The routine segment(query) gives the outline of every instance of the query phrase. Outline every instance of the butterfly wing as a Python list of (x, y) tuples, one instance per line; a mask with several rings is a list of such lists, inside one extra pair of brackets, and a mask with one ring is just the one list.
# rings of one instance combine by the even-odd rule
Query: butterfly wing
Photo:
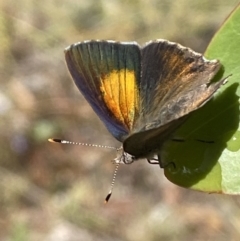
[(134, 42), (123, 44), (118, 42), (108, 41), (87, 41), (75, 44), (68, 47), (65, 51), (65, 57), (68, 68), (73, 79), (78, 88), (96, 113), (104, 123), (107, 128), (117, 140), (122, 141), (132, 128), (133, 125), (138, 116), (139, 110), (139, 90), (141, 55), (139, 46)]
[(202, 55), (195, 52), (190, 49), (174, 43), (164, 40), (159, 40), (157, 41), (148, 43), (142, 50), (142, 64), (143, 72), (140, 87), (141, 91), (140, 95), (142, 100), (143, 111), (142, 116), (144, 118), (145, 126), (147, 123), (147, 129), (165, 124), (181, 117), (197, 109), (207, 101), (219, 87), (223, 83), (219, 82), (210, 84), (210, 82), (219, 70), (221, 66), (217, 60), (208, 61)]
[(209, 61), (205, 59), (202, 55), (195, 52), (178, 44), (169, 42), (165, 40), (156, 40), (158, 41), (148, 43), (142, 50), (142, 76), (140, 84), (141, 113), (133, 129), (131, 134), (124, 142), (124, 150), (130, 154), (141, 157), (147, 157), (148, 153), (155, 152), (176, 128), (184, 121), (187, 114), (197, 109), (209, 100), (217, 89), (222, 85), (224, 80), (214, 83), (210, 83), (212, 79), (220, 69), (221, 65), (217, 60)]

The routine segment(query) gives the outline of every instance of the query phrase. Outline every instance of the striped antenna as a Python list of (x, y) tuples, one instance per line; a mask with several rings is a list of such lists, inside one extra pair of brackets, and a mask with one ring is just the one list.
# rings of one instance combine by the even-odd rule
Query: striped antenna
[(66, 140), (51, 138), (49, 139), (48, 140), (48, 141), (54, 143), (69, 144), (83, 146), (93, 147), (102, 148), (112, 149), (117, 150), (118, 148), (110, 146), (102, 145), (94, 144), (84, 143), (78, 142), (74, 142)]
[(116, 163), (116, 165), (112, 180), (111, 187), (109, 192), (105, 199), (105, 204), (107, 204), (112, 194), (113, 188), (115, 183), (116, 177), (119, 167), (120, 163)]
[[(83, 146), (93, 147), (102, 148), (113, 149), (118, 151), (122, 150), (122, 147), (118, 148), (117, 148), (110, 146), (101, 145), (85, 143), (78, 142), (74, 142), (66, 140), (51, 138), (47, 141), (54, 143), (69, 144)], [(105, 199), (105, 204), (108, 203), (109, 200), (112, 194), (113, 188), (115, 183), (116, 177), (119, 167), (119, 166), (121, 162), (115, 162), (114, 160), (114, 162), (116, 165), (112, 180), (111, 187), (109, 192)]]

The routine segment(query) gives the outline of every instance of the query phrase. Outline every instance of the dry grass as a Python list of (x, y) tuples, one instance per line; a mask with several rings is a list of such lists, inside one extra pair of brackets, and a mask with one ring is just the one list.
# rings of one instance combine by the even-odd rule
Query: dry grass
[(50, 137), (59, 137), (77, 141), (104, 144), (119, 145), (108, 133), (78, 91), (69, 76), (64, 62), (63, 49), (74, 42), (89, 39), (135, 40), (142, 43), (151, 39), (164, 38), (181, 43), (203, 53), (212, 36), (238, 1), (212, 0), (181, 0), (177, 1), (157, 0), (117, 0), (113, 1), (105, 0), (98, 1), (90, 0), (64, 0), (46, 1), (21, 0), (17, 1), (0, 1), (0, 68), (1, 78), (0, 103), (0, 240), (22, 241), (37, 240), (53, 241), (128, 240), (132, 241), (155, 240), (240, 240), (240, 198), (236, 197), (205, 194), (183, 189), (172, 184), (165, 179), (161, 170), (142, 162), (122, 167), (119, 171), (113, 197), (108, 205), (102, 204), (109, 187), (114, 168), (110, 161), (115, 154), (107, 150), (70, 146), (51, 145), (46, 140)]

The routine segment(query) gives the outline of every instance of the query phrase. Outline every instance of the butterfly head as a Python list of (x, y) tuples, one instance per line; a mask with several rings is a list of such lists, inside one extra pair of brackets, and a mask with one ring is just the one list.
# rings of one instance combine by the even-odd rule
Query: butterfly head
[(118, 164), (130, 164), (137, 160), (138, 159), (134, 156), (124, 151), (123, 147), (121, 147), (117, 149), (117, 156), (113, 161), (113, 163)]

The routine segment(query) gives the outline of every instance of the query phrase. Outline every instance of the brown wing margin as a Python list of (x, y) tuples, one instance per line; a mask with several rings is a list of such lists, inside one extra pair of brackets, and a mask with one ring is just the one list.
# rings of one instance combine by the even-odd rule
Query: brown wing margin
[(140, 80), (140, 48), (135, 42), (125, 43), (110, 41), (85, 41), (69, 46), (65, 51), (65, 56), (68, 68), (73, 78), (76, 85), (83, 95), (114, 137), (121, 141), (127, 135), (133, 124), (138, 113), (139, 95), (138, 91), (139, 87), (138, 84)]
[(198, 109), (201, 105), (211, 98), (215, 91), (220, 87), (224, 80), (222, 80), (216, 83), (210, 83), (219, 70), (222, 65), (216, 60), (208, 61), (202, 55), (180, 45), (164, 40), (158, 40), (148, 43), (142, 50), (142, 64), (143, 72), (140, 87), (141, 85), (141, 96), (144, 113), (142, 115), (147, 129), (163, 125), (188, 114), (194, 110)]

